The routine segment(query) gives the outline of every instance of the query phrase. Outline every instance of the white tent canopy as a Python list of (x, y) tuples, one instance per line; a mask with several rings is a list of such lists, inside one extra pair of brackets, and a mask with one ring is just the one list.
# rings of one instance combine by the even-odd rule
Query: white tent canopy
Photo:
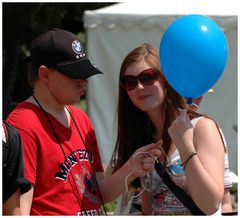
[[(90, 58), (104, 73), (104, 75), (98, 75), (89, 79), (87, 96), (88, 104), (88, 112), (95, 128), (100, 149), (102, 159), (105, 165), (109, 163), (116, 141), (117, 123), (116, 117), (118, 88), (118, 80), (121, 63), (123, 59), (133, 48), (137, 47), (146, 42), (159, 47), (160, 40), (163, 33), (167, 26), (179, 16), (187, 14), (199, 14), (206, 15), (215, 20), (224, 31), (229, 44), (229, 54), (227, 66), (223, 75), (214, 87), (214, 93), (206, 94), (203, 102), (200, 108), (200, 112), (208, 114), (215, 119), (223, 130), (228, 145), (229, 151), (230, 168), (237, 174), (237, 46), (237, 13), (227, 5), (225, 1), (218, 1), (217, 4), (211, 5), (212, 1), (207, 2), (199, 0), (186, 1), (182, 0), (171, 0), (165, 1), (161, 0), (156, 3), (147, 4), (146, 1), (130, 3), (121, 3), (97, 10), (91, 11), (85, 11), (84, 20), (87, 36), (87, 50)], [(227, 4), (231, 4), (230, 0)]]

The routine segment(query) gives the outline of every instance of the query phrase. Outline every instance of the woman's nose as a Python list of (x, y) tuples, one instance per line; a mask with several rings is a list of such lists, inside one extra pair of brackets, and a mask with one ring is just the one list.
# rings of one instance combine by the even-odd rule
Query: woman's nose
[(144, 89), (144, 86), (139, 80), (136, 87), (138, 89)]

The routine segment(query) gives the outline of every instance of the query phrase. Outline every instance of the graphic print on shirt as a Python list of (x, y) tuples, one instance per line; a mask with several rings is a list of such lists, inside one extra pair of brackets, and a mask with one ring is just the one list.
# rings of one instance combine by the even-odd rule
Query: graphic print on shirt
[(68, 181), (68, 177), (70, 172), (75, 165), (80, 165), (79, 170), (74, 175), (75, 182), (78, 188), (78, 190), (82, 195), (83, 197), (87, 199), (94, 204), (98, 205), (101, 203), (98, 197), (97, 192), (96, 185), (90, 168), (85, 165), (85, 163), (93, 163), (93, 157), (92, 153), (84, 149), (78, 149), (77, 151), (71, 152), (64, 162), (59, 165), (60, 171), (55, 174), (55, 179), (58, 179), (63, 181), (66, 182)]
[(70, 154), (64, 162), (59, 165), (60, 169), (60, 171), (56, 173), (54, 178), (57, 179), (63, 180), (66, 182), (67, 180), (69, 171), (73, 168), (72, 167), (79, 163), (79, 162), (84, 161), (90, 161), (90, 163), (93, 163), (93, 157), (92, 153), (84, 149), (79, 149), (75, 151), (70, 153)]
[(97, 198), (97, 194), (96, 185), (94, 179), (90, 173), (83, 167), (80, 173), (81, 174), (75, 174), (76, 182), (77, 185), (81, 194), (91, 202), (95, 204), (99, 204), (101, 203), (98, 197)]
[[(186, 209), (185, 208), (182, 204), (170, 190), (166, 187), (164, 187), (159, 193), (154, 195), (152, 201), (153, 208), (154, 210), (154, 214), (160, 214), (158, 213), (165, 214), (184, 214), (186, 213)], [(188, 215), (188, 212), (187, 213)]]

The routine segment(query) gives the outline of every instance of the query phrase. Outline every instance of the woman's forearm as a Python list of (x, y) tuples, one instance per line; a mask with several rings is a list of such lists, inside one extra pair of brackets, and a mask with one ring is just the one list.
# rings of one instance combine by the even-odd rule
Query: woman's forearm
[(219, 207), (223, 197), (224, 191), (224, 187), (220, 187), (212, 178), (208, 173), (201, 163), (197, 156), (193, 158), (192, 158), (191, 162), (188, 166), (187, 165), (185, 170), (187, 181), (187, 186), (192, 198), (199, 208), (203, 210), (206, 214), (210, 215), (216, 212), (216, 211)]
[[(125, 189), (125, 180), (128, 175), (129, 174), (130, 174), (133, 169), (127, 162), (125, 165), (113, 174), (99, 181), (98, 182), (99, 187), (104, 203), (107, 203), (112, 201), (116, 199)], [(128, 181), (132, 181), (134, 179), (130, 175)]]

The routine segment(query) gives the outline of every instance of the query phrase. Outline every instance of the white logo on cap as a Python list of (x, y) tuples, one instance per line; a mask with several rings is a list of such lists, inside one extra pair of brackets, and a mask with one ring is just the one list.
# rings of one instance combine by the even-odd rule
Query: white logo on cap
[(74, 52), (78, 54), (82, 54), (82, 52), (84, 57), (86, 55), (84, 54), (82, 49), (81, 44), (78, 40), (76, 40), (72, 42), (72, 47)]

